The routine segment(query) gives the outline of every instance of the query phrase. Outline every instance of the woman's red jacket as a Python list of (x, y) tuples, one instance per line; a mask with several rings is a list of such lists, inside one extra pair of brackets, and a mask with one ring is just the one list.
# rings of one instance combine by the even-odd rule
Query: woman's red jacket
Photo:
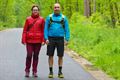
[(39, 17), (35, 18), (31, 16), (29, 17), (27, 17), (24, 27), (22, 35), (22, 43), (25, 43), (23, 44), (28, 43), (40, 43), (44, 42), (44, 27), (45, 21), (42, 17), (38, 16)]

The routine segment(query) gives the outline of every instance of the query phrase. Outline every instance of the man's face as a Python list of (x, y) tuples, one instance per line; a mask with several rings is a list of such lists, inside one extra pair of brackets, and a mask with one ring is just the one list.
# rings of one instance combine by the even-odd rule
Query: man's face
[(60, 12), (60, 5), (59, 4), (55, 4), (54, 7), (54, 12), (55, 14), (59, 14)]

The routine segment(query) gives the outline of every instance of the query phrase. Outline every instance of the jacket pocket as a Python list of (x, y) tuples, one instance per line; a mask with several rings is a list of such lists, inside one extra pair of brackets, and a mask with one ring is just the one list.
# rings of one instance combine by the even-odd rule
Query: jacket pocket
[(27, 40), (35, 38), (34, 37), (34, 33), (30, 32), (27, 32), (26, 36)]
[(34, 32), (34, 38), (36, 39), (40, 39), (41, 41), (42, 37), (42, 34), (40, 32), (36, 32), (35, 34)]

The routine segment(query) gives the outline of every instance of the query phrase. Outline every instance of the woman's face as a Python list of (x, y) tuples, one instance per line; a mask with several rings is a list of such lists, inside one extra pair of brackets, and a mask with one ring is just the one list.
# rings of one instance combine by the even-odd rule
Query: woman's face
[(39, 13), (38, 7), (34, 7), (32, 10), (32, 12), (34, 15), (38, 15)]

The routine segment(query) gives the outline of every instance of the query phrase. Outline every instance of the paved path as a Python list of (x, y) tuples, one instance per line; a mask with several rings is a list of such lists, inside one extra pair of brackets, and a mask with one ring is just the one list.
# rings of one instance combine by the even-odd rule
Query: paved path
[(39, 77), (37, 78), (33, 78), (32, 76), (29, 78), (25, 78), (24, 75), (25, 60), (26, 56), (26, 51), (25, 46), (21, 44), (21, 37), (22, 29), (10, 29), (12, 30), (1, 31), (0, 34), (0, 80), (96, 80), (87, 72), (77, 63), (70, 57), (66, 54), (65, 53), (64, 61), (63, 72), (65, 77), (64, 79), (60, 79), (57, 77), (57, 73), (58, 69), (57, 60), (58, 60), (56, 56), (55, 58), (54, 65), (54, 70), (55, 78), (51, 79), (50, 79), (46, 76), (48, 76), (48, 64), (47, 59), (48, 57), (46, 55), (46, 46), (43, 46), (40, 53), (39, 57), (38, 74)]

